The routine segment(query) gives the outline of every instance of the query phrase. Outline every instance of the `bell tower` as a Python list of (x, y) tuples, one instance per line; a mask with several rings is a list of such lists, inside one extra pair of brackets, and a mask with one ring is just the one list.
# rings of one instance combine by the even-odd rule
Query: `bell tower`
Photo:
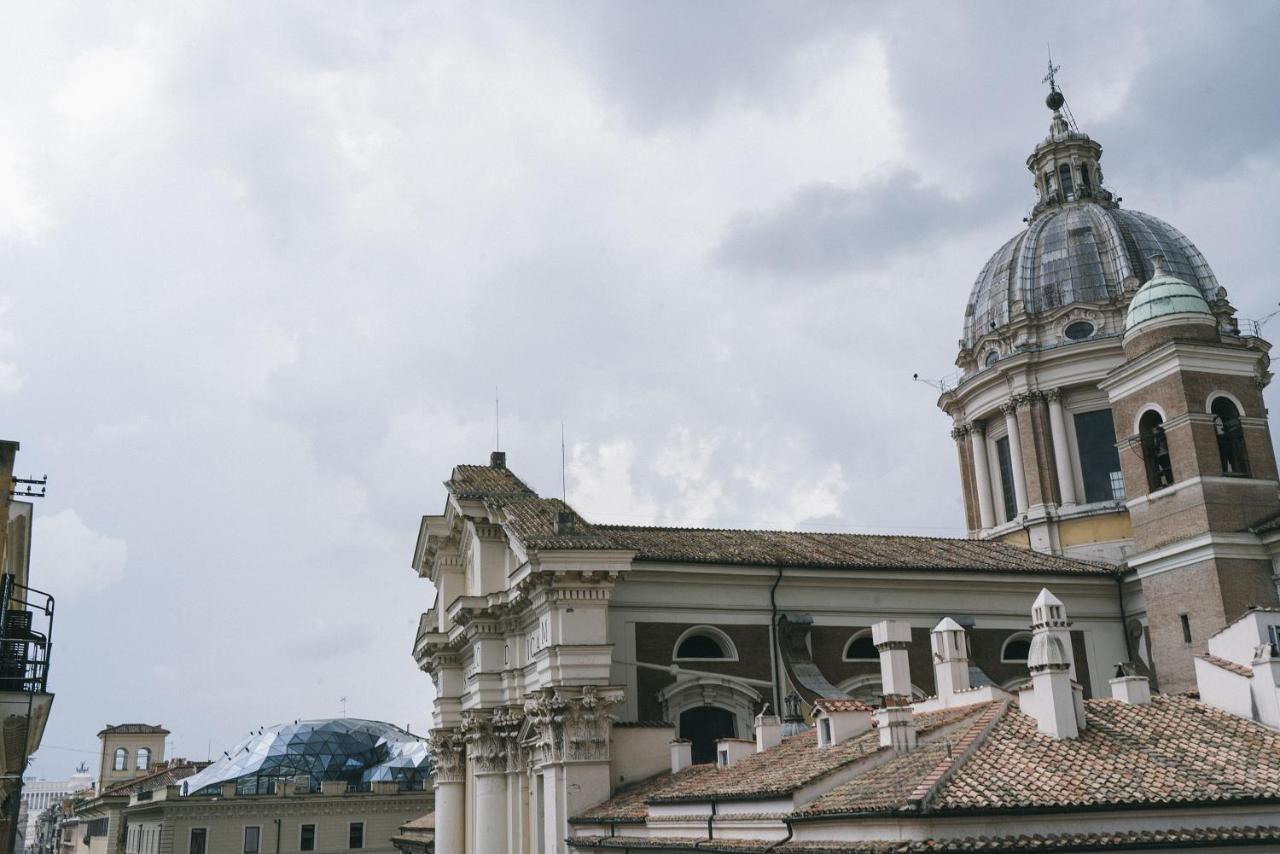
[(1154, 274), (1137, 292), (1128, 306), (1122, 342), (1125, 359), (1099, 383), (1111, 404), (1134, 545), (1126, 566), (1137, 576), (1146, 608), (1152, 664), (1161, 690), (1172, 693), (1195, 687), (1194, 656), (1204, 653), (1207, 638), (1253, 606), (1279, 605), (1271, 550), (1249, 528), (1280, 513), (1280, 484), (1261, 391), (1270, 380), (1269, 344), (1258, 337), (1240, 334), (1223, 288), (1218, 288), (1212, 307), (1198, 289), (1170, 272), (1162, 254), (1151, 257)]

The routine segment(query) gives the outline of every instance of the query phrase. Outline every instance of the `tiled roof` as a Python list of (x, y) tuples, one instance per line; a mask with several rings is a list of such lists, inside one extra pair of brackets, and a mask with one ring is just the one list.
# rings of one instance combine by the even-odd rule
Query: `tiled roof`
[(643, 527), (600, 525), (595, 527), (621, 547), (637, 551), (637, 560), (650, 561), (857, 569), (932, 569), (1040, 573), (1074, 575), (1115, 575), (1116, 568), (1107, 564), (1066, 559), (990, 541), (902, 536), (831, 533)]
[[(504, 465), (457, 465), (445, 487), (458, 499), (486, 500), (493, 507), (506, 509), (510, 528), (530, 550), (607, 549), (634, 551), (638, 561), (848, 569), (904, 569), (1026, 573), (1072, 575), (1115, 575), (1118, 568), (1108, 564), (1057, 557), (996, 542), (980, 540), (835, 533), (592, 525), (559, 499), (542, 499)], [(557, 511), (574, 512), (575, 533), (557, 536), (552, 526)]]
[(851, 698), (847, 699), (841, 698), (822, 697), (815, 700), (814, 705), (828, 713), (853, 712), (869, 712), (874, 711), (872, 707), (861, 701)]
[(1220, 668), (1244, 677), (1251, 678), (1253, 673), (1251, 667), (1234, 662), (1217, 656), (1206, 654), (1196, 655), (1196, 657)]
[[(784, 795), (843, 766), (880, 751), (879, 734), (874, 730), (825, 748), (818, 748), (815, 733), (809, 731), (783, 739), (779, 745), (767, 751), (749, 754), (728, 767), (697, 766), (673, 777), (661, 790), (650, 793), (647, 800), (652, 803), (706, 800), (713, 795), (717, 800), (766, 798)], [(939, 711), (917, 716), (917, 731), (923, 734), (977, 714), (985, 705)]]
[(139, 792), (155, 790), (169, 785), (173, 785), (193, 775), (209, 765), (209, 762), (201, 761), (163, 768), (141, 777), (119, 783), (104, 789), (101, 796), (126, 796)]
[(98, 736), (109, 734), (119, 735), (124, 734), (147, 734), (168, 735), (169, 731), (161, 726), (136, 723), (127, 723), (116, 725), (109, 725), (99, 732)]
[(459, 465), (454, 468), (450, 480), (445, 483), (446, 488), (458, 499), (479, 499), (489, 497), (537, 497), (536, 493), (507, 468), (488, 465)]
[(1280, 801), (1280, 733), (1183, 696), (1155, 695), (1149, 705), (1136, 706), (1110, 699), (1086, 701), (1088, 727), (1076, 739), (1056, 740), (1039, 733), (1032, 717), (1011, 710), (929, 802), (930, 810), (1034, 809), (1236, 801)]
[(701, 838), (665, 838), (645, 839), (625, 836), (570, 838), (569, 846), (580, 849), (614, 850), (660, 848), (731, 854), (754, 854), (767, 851), (782, 854), (931, 854), (935, 852), (983, 852), (989, 854), (1030, 851), (1058, 851), (1172, 850), (1208, 846), (1237, 846), (1270, 845), (1280, 841), (1280, 826), (1248, 826), (1146, 831), (1127, 831), (1095, 833), (1042, 834), (996, 837), (976, 837), (933, 840), (856, 842), (792, 841), (784, 843)]
[[(533, 550), (588, 549), (617, 549), (615, 543), (580, 516), (561, 500), (532, 497), (511, 499), (491, 499), (486, 503), (494, 509), (504, 513), (507, 526), (526, 547)], [(554, 524), (557, 513), (566, 512), (573, 514), (574, 524), (572, 533), (555, 533)]]
[(648, 813), (646, 803), (649, 799), (657, 797), (678, 786), (687, 782), (687, 778), (699, 778), (714, 774), (718, 769), (714, 764), (699, 764), (686, 769), (677, 775), (666, 772), (619, 790), (612, 798), (574, 818), (571, 822), (643, 822)]

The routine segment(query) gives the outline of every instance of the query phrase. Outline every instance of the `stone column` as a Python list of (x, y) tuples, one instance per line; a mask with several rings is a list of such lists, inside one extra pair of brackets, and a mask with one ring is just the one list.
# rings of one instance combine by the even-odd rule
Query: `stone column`
[(462, 729), (467, 743), (467, 760), (473, 768), (475, 801), (472, 813), (474, 822), (472, 851), (476, 854), (507, 854), (507, 814), (506, 754), (504, 741), (495, 733), (492, 720), (486, 711), (464, 712)]
[(432, 756), (432, 769), (434, 793), (435, 833), (436, 850), (463, 852), (465, 841), (465, 744), (457, 729), (434, 729), (429, 738)]
[(522, 749), (519, 740), (519, 732), (524, 719), (523, 708), (508, 707), (495, 713), (493, 723), (495, 732), (503, 741), (506, 760), (505, 775), (508, 847), (511, 852), (523, 852), (530, 849), (528, 837), (527, 789), (528, 769), (527, 752)]
[(611, 795), (610, 740), (613, 717), (609, 710), (624, 699), (624, 689), (616, 686), (599, 687), (587, 685), (580, 688), (566, 687), (544, 689), (525, 703), (525, 713), (536, 733), (537, 764), (542, 778), (544, 850), (550, 854), (567, 854), (565, 839), (571, 834), (570, 818), (605, 800)]
[(980, 529), (980, 523), (971, 450), (968, 437), (970, 430), (969, 425), (961, 422), (954, 425), (950, 433), (956, 445), (960, 469), (962, 493), (965, 509), (965, 518), (966, 530), (975, 531)]
[(1028, 502), (1025, 481), (1025, 471), (1023, 463), (1017, 415), (1017, 401), (1011, 400), (1000, 406), (1005, 415), (1008, 432), (1008, 439), (1014, 485), (1016, 510), (1019, 515), (1025, 514), (1028, 508)]
[(975, 421), (970, 424), (970, 435), (976, 488), (978, 500), (980, 527), (985, 529), (995, 526), (990, 473), (985, 436), (985, 424)]
[(1061, 389), (1051, 389), (1045, 392), (1045, 398), (1048, 404), (1055, 464), (1061, 505), (1065, 507), (1077, 504), (1077, 499), (1066, 431), (1064, 414), (1061, 403)]

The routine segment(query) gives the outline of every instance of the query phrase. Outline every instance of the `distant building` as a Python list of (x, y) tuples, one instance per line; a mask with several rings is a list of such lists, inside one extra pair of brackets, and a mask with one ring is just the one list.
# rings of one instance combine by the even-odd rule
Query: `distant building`
[(403, 824), (431, 809), (430, 761), (425, 740), (383, 722), (344, 718), (306, 721), (261, 728), (213, 763), (175, 765), (101, 791), (96, 799), (85, 803), (76, 814), (81, 827), (75, 848), (62, 854), (273, 854), (277, 852), (394, 852), (391, 839)]
[(98, 733), (101, 748), (98, 790), (104, 791), (124, 782), (147, 775), (151, 772), (152, 766), (164, 760), (166, 738), (171, 733), (161, 726), (137, 723), (127, 723), (107, 726)]
[(62, 802), (72, 794), (90, 789), (94, 782), (86, 764), (82, 764), (75, 774), (69, 780), (59, 781), (28, 780), (24, 782), (22, 795), (21, 844), (15, 850), (15, 854), (22, 852), (29, 854), (34, 850), (33, 843), (36, 838), (36, 828), (44, 812), (52, 807), (60, 807)]

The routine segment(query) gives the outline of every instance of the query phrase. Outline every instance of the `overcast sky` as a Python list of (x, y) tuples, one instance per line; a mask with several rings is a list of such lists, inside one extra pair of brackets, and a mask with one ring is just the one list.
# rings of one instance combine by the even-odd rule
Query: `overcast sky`
[(568, 437), (568, 500), (591, 520), (952, 535), (962, 533), (956, 454), (933, 389), (910, 379), (951, 374), (967, 294), (985, 259), (1018, 229), (1034, 197), (1023, 159), (1049, 129), (1042, 82), (1048, 40), (1078, 124), (1105, 145), (1105, 177), (1127, 205), (1170, 220), (1198, 244), (1244, 317), (1264, 316), (1280, 298), (1275, 249), (1280, 206), (1279, 7), (1273, 3), (828, 5), (819, 3), (138, 3), (44, 2), (0, 7), (0, 273), (0, 395), (4, 438), (20, 439), (19, 474), (49, 474), (49, 496), (38, 503), (32, 582), (58, 597), (52, 718), (31, 774), (64, 778), (81, 759), (96, 767), (96, 730), (124, 720), (166, 724), (177, 755), (217, 754), (259, 725), (347, 712), (426, 730), (431, 691), (409, 656), (418, 618), (433, 594), (408, 568), (420, 516), (441, 511), (451, 465), (485, 461), (494, 444), (494, 391), (501, 389), (501, 441), (512, 468), (545, 495), (559, 494), (561, 421)]

